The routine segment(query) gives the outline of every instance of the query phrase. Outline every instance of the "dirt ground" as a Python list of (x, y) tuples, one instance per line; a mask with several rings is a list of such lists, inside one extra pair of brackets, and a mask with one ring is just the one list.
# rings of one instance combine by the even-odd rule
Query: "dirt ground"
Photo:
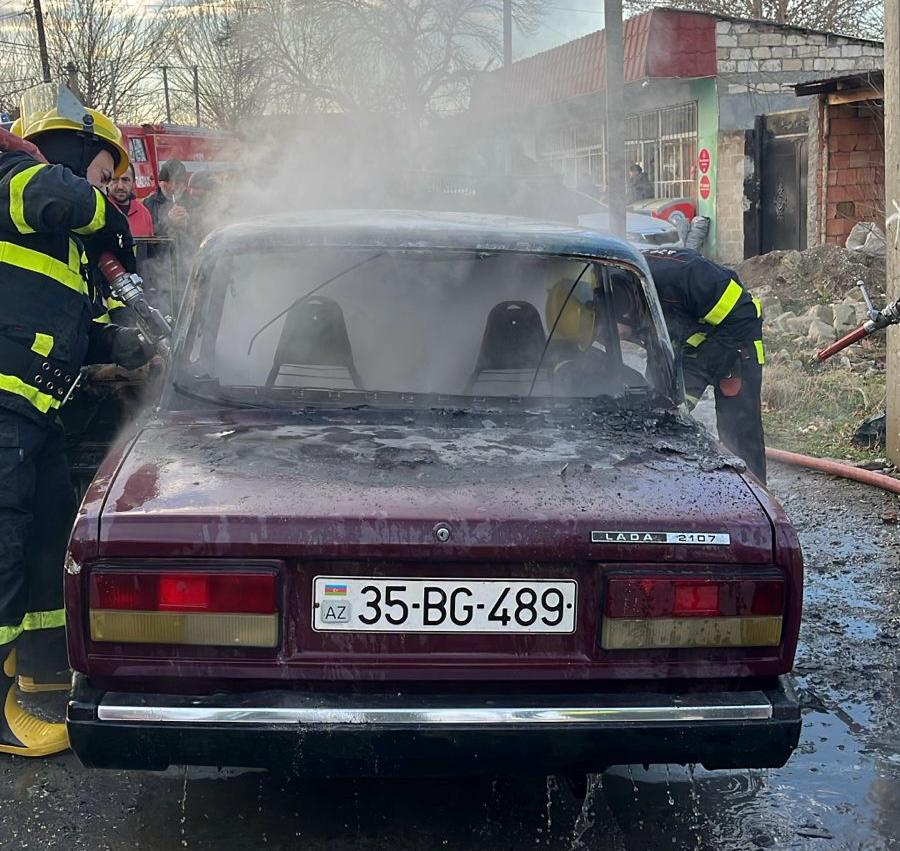
[(163, 774), (85, 771), (71, 755), (42, 761), (0, 760), (0, 849), (199, 849), (217, 851), (247, 848), (424, 851), (435, 849), (602, 849), (695, 848), (728, 851), (774, 847), (809, 849), (900, 849), (900, 657), (896, 652), (900, 612), (900, 526), (882, 524), (881, 514), (898, 509), (896, 497), (858, 485), (792, 469), (774, 468), (769, 486), (783, 501), (802, 538), (807, 564), (805, 609), (797, 671), (805, 707), (800, 749), (781, 770), (708, 772), (672, 766), (616, 768), (595, 779), (583, 801), (554, 778), (522, 777), (471, 782), (299, 781), (263, 773), (173, 769)]

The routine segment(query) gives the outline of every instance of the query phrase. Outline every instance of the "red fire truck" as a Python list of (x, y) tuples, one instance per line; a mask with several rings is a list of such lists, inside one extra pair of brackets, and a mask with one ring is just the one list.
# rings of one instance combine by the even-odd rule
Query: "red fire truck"
[(135, 193), (139, 199), (150, 195), (157, 189), (159, 166), (167, 160), (177, 158), (185, 164), (189, 174), (200, 170), (227, 171), (233, 169), (237, 156), (237, 143), (233, 137), (224, 132), (205, 128), (162, 124), (143, 124), (139, 125), (118, 125), (123, 135), (125, 145), (135, 169)]

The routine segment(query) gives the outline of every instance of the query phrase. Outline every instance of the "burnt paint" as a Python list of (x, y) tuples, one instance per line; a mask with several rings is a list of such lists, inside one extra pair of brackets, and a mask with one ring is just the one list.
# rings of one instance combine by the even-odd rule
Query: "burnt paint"
[[(87, 572), (66, 577), (71, 664), (101, 685), (129, 679), (129, 688), (195, 690), (230, 682), (234, 688), (319, 680), (532, 680), (536, 681), (768, 676), (790, 670), (799, 626), (800, 562), (796, 539), (772, 498), (740, 474), (738, 462), (721, 454), (701, 428), (669, 411), (614, 405), (602, 410), (561, 413), (335, 411), (331, 412), (243, 411), (167, 414), (145, 426), (132, 445), (118, 448), (100, 471), (73, 536), (73, 554), (79, 561), (123, 565), (170, 559), (198, 566), (235, 564), (248, 559), (277, 559), (282, 570), (284, 641), (276, 651), (90, 645), (85, 621)], [(322, 573), (369, 575), (577, 577), (579, 584), (579, 631), (568, 636), (376, 635), (314, 633), (309, 626), (312, 576)], [(655, 570), (724, 570), (742, 576), (772, 569), (787, 572), (791, 592), (781, 647), (750, 650), (602, 654), (598, 639), (604, 576), (620, 564)], [(591, 530), (729, 532), (731, 547), (591, 544)], [(449, 543), (436, 542), (433, 531), (436, 522), (448, 522), (454, 533)]]

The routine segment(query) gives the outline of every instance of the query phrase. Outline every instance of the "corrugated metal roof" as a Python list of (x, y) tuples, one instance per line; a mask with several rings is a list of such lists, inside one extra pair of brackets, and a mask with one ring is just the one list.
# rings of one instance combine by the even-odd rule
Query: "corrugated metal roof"
[[(605, 31), (598, 31), (484, 75), (473, 93), (473, 107), (508, 112), (566, 100), (595, 92), (605, 91)], [(624, 21), (624, 79), (626, 84), (648, 78), (692, 78), (716, 75), (716, 16), (668, 9), (655, 9)]]

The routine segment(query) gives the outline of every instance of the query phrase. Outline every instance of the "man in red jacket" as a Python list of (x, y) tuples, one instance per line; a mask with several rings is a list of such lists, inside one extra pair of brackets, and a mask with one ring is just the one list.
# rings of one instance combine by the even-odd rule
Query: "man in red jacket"
[(125, 172), (111, 182), (109, 188), (109, 196), (117, 208), (127, 216), (129, 227), (132, 237), (139, 238), (153, 237), (154, 233), (152, 217), (149, 210), (134, 196), (135, 175), (133, 165), (129, 164)]

